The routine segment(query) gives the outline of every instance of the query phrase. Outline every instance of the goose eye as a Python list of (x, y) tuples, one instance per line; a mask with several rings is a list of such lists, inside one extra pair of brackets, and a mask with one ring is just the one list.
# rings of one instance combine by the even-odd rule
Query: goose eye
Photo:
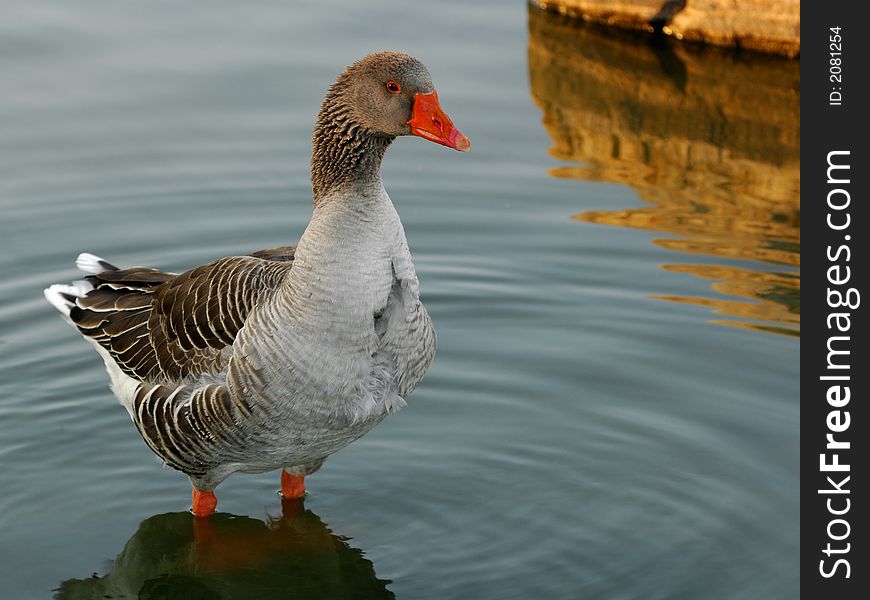
[(387, 82), (386, 86), (389, 92), (395, 94), (400, 93), (401, 89), (400, 85), (394, 81), (390, 81), (388, 82)]

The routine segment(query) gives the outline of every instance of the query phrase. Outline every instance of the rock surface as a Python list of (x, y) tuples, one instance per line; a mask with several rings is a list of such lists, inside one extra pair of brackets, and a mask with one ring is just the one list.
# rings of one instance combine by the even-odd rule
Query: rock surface
[(748, 48), (757, 51), (795, 57), (800, 54), (800, 0), (531, 0), (541, 8), (589, 21), (626, 28), (652, 31), (658, 29), (681, 40), (698, 41), (720, 46)]

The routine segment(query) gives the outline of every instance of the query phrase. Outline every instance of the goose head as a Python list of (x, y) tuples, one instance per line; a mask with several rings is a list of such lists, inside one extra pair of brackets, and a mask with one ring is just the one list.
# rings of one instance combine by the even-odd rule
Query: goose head
[(339, 77), (334, 87), (340, 91), (348, 109), (350, 118), (371, 132), (392, 136), (414, 135), (460, 151), (468, 151), (471, 146), (470, 140), (453, 123), (441, 106), (429, 72), (422, 62), (406, 54), (395, 52), (380, 52), (367, 56), (350, 66)]
[(470, 150), (471, 142), (453, 122), (442, 108), (432, 79), (426, 67), (414, 57), (398, 52), (379, 52), (362, 58), (345, 69), (326, 93), (314, 128), (312, 160), (312, 181), (316, 198), (341, 188), (379, 179), (380, 162), (385, 150), (396, 137), (412, 135), (464, 152)]

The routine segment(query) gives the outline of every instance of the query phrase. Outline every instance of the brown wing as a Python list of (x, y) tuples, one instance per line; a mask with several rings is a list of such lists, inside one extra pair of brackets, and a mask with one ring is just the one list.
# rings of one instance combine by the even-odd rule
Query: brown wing
[(76, 306), (71, 309), (70, 317), (84, 335), (98, 342), (127, 374), (142, 381), (157, 382), (177, 382), (203, 374), (220, 371), (226, 360), (222, 349), (231, 345), (252, 309), (271, 294), (284, 279), (292, 266), (294, 246), (259, 251), (253, 255), (224, 258), (178, 275), (140, 267), (125, 269), (113, 268), (85, 278), (95, 288), (76, 300)]

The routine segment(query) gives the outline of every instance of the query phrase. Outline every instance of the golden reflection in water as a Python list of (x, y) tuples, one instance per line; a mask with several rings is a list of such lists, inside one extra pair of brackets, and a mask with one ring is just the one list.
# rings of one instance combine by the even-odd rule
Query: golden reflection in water
[(765, 56), (741, 56), (732, 52), (675, 44), (646, 36), (599, 29), (529, 7), (529, 72), (532, 97), (543, 112), (543, 122), (554, 144), (550, 152), (558, 159), (586, 164), (552, 169), (552, 176), (631, 185), (648, 207), (590, 211), (573, 216), (577, 220), (649, 230), (677, 235), (653, 243), (674, 251), (767, 263), (763, 265), (727, 266), (703, 264), (662, 265), (664, 269), (715, 281), (711, 288), (731, 299), (676, 296), (657, 296), (665, 300), (707, 306), (716, 314), (730, 317), (715, 322), (788, 335), (800, 335), (800, 283), (799, 62)]

